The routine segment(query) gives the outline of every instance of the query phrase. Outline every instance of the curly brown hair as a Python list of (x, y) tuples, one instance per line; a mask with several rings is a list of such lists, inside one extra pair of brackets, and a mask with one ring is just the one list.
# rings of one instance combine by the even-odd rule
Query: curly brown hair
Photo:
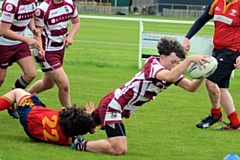
[(177, 54), (175, 55), (182, 59), (183, 59), (185, 58), (185, 54), (182, 46), (176, 39), (169, 37), (162, 37), (160, 41), (159, 41), (157, 46), (158, 52), (160, 55), (164, 55), (168, 56), (173, 52)]
[(72, 107), (67, 107), (62, 109), (59, 113), (59, 125), (63, 134), (69, 137), (72, 137), (78, 135), (83, 135), (90, 131), (94, 126), (94, 121), (90, 114), (89, 114), (85, 112), (85, 108), (81, 108), (74, 106)]

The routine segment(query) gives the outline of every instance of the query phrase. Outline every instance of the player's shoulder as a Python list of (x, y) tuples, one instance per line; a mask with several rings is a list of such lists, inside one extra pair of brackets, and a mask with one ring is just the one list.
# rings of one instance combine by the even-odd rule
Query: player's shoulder
[[(3, 10), (5, 8), (7, 9), (7, 11), (11, 10), (11, 8), (13, 8), (13, 7), (17, 7), (17, 5), (18, 5), (20, 0), (5, 0), (5, 2), (3, 3)], [(4, 6), (6, 6), (4, 7)], [(4, 5), (5, 4), (5, 5)], [(12, 6), (12, 7), (11, 7)]]

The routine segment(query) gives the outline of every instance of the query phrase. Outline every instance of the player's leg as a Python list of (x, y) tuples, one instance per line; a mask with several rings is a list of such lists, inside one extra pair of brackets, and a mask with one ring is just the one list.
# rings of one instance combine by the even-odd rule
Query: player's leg
[(36, 68), (32, 57), (26, 57), (17, 61), (18, 64), (21, 68), (23, 72), (23, 76), (22, 74), (16, 81), (13, 87), (13, 89), (18, 88), (20, 88), (25, 89), (32, 81), (36, 76)]
[(61, 66), (60, 68), (47, 72), (46, 73), (47, 76), (51, 79), (53, 80), (58, 87), (58, 95), (61, 105), (64, 106), (68, 107), (71, 106), (70, 93), (70, 87), (68, 78), (63, 68)]
[(1, 69), (0, 67), (0, 87), (1, 87), (5, 79), (6, 75), (7, 69)]
[(230, 130), (240, 130), (240, 122), (237, 111), (236, 111), (232, 97), (227, 88), (220, 88), (221, 92), (221, 104), (224, 110), (227, 114), (227, 116), (230, 122), (230, 124), (226, 126), (217, 128), (217, 129)]
[(16, 56), (16, 61), (17, 63), (21, 68), (23, 72), (23, 76), (22, 74), (16, 81), (14, 87), (13, 85), (13, 89), (16, 88), (20, 88), (25, 89), (32, 81), (36, 76), (36, 68), (33, 57), (32, 56), (31, 52), (28, 45), (24, 43), (23, 43), (18, 47), (21, 47), (21, 50), (18, 50)]
[(18, 102), (22, 97), (26, 95), (30, 95), (31, 94), (22, 89), (14, 89), (16, 90), (11, 90), (11, 91), (5, 94), (1, 97), (0, 98), (0, 110), (8, 109), (12, 104), (16, 102), (17, 104)]
[(42, 79), (37, 81), (28, 89), (26, 90), (30, 93), (40, 93), (46, 90), (53, 88), (55, 84), (46, 74), (45, 71), (42, 78)]
[(15, 53), (15, 52), (11, 50), (9, 46), (4, 46), (0, 45), (0, 52), (1, 50), (0, 55), (0, 88), (4, 82), (7, 72), (7, 68), (12, 65), (13, 61), (13, 57)]
[(80, 139), (80, 145), (77, 145), (76, 149), (78, 150), (94, 152), (99, 152), (117, 155), (122, 155), (126, 153), (127, 149), (127, 141), (125, 129), (124, 125), (122, 121), (122, 114), (114, 108), (110, 108), (109, 104), (113, 105), (115, 101), (114, 97), (114, 93), (110, 93), (104, 97), (100, 102), (99, 106), (91, 114), (94, 119), (94, 123), (100, 124), (101, 122), (101, 128), (104, 128), (108, 137), (109, 138), (104, 140), (104, 139), (93, 141), (86, 141), (82, 139)]
[(218, 61), (218, 66), (216, 70), (211, 76), (207, 77), (206, 81), (205, 82), (206, 88), (208, 92), (209, 97), (211, 104), (210, 114), (209, 115), (198, 122), (197, 121), (196, 127), (199, 128), (207, 128), (216, 123), (222, 120), (222, 115), (220, 105), (220, 99), (221, 95), (220, 90), (218, 85), (221, 80), (225, 78), (232, 69), (226, 66), (226, 63), (222, 61), (222, 59), (226, 60), (229, 59), (225, 54), (225, 50), (214, 50), (213, 55)]
[(93, 152), (98, 152), (116, 155), (124, 155), (127, 151), (127, 140), (124, 125), (122, 124), (116, 123), (118, 124), (113, 124), (105, 126), (105, 130), (107, 134), (108, 138), (109, 139), (104, 139), (93, 141), (86, 141), (83, 139), (79, 139), (79, 143), (76, 143), (76, 148), (77, 150)]
[(221, 94), (221, 104), (226, 113), (229, 114), (235, 111), (234, 103), (232, 97), (227, 88), (220, 88)]
[[(28, 45), (24, 42), (16, 46), (14, 52), (15, 52), (14, 59), (23, 71), (23, 75), (22, 75), (16, 80), (14, 85), (12, 88), (12, 89), (19, 88), (25, 89), (32, 81), (36, 76), (36, 70), (35, 63)], [(14, 118), (18, 119), (19, 117), (18, 110), (13, 107), (15, 106), (12, 106), (12, 109), (8, 109), (9, 114)]]

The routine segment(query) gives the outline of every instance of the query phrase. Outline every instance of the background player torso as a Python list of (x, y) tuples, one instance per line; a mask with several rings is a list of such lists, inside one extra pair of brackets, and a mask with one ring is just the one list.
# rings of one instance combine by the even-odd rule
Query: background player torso
[[(13, 31), (19, 34), (24, 35), (24, 32), (27, 26), (33, 17), (34, 13), (35, 10), (37, 5), (37, 1), (35, 0), (28, 0), (30, 1), (22, 0), (5, 0), (3, 4), (2, 11), (1, 22), (12, 24), (11, 29)], [(15, 40), (11, 40), (2, 36), (0, 36), (0, 44), (9, 46), (21, 43), (21, 41)]]
[(44, 40), (44, 47), (45, 51), (56, 51), (61, 50), (64, 48), (63, 41), (66, 36), (67, 36), (69, 19), (70, 20), (72, 18), (76, 18), (78, 15), (77, 9), (73, 2), (70, 0), (65, 0), (61, 3), (59, 4), (55, 4), (54, 5), (53, 0), (46, 0), (36, 9), (35, 16), (35, 22), (37, 27), (39, 27), (43, 28), (43, 33), (42, 33), (45, 39)]

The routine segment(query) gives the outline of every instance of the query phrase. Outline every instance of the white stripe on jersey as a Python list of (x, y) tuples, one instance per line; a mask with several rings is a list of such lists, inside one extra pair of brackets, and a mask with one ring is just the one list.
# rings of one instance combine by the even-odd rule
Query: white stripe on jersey
[(6, 21), (4, 22), (12, 23), (14, 20), (14, 14), (4, 11), (2, 13), (1, 21)]
[(106, 122), (109, 121), (121, 121), (122, 120), (122, 116), (121, 113), (116, 112), (116, 116), (115, 114), (113, 117), (112, 112), (106, 112), (105, 118), (104, 121), (104, 126)]
[[(109, 104), (109, 107), (110, 105), (112, 109), (113, 108), (121, 112), (122, 112), (122, 109), (120, 105), (115, 99), (114, 97)], [(115, 95), (116, 97), (118, 96), (116, 95)], [(116, 91), (115, 93), (117, 93)]]
[(28, 4), (26, 5), (20, 5), (19, 7), (18, 14), (23, 14), (31, 12), (31, 14), (33, 10), (33, 6), (34, 8), (37, 6), (34, 7), (33, 4)]
[(62, 6), (58, 8), (54, 9), (49, 12), (49, 19), (60, 16), (64, 14), (68, 14), (69, 13), (74, 12), (70, 6), (66, 5), (64, 6)]

